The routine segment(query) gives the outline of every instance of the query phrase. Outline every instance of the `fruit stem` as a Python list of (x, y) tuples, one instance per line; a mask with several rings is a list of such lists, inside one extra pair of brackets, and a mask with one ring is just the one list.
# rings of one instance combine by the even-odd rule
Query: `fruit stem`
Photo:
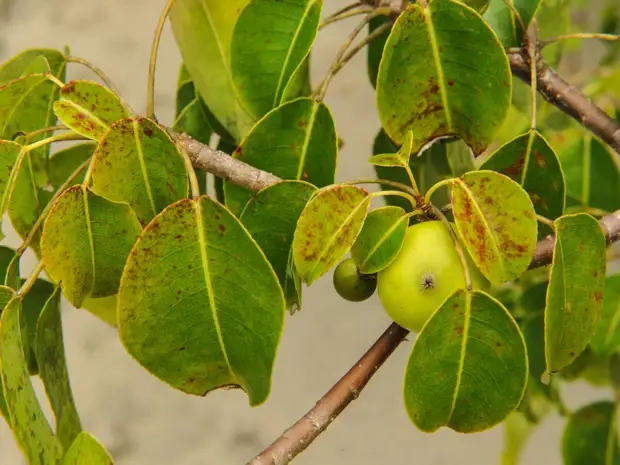
[(450, 223), (444, 213), (440, 210), (434, 206), (432, 206), (432, 211), (440, 220), (445, 225), (452, 237), (455, 248), (460, 259), (464, 274), (467, 291), (472, 291), (472, 285), (471, 276), (468, 264), (464, 253), (460, 243)]
[(430, 187), (426, 193), (424, 199), (424, 203), (430, 205), (431, 203), (431, 198), (434, 193), (440, 188), (447, 185), (452, 184), (455, 180), (455, 178), (449, 178), (451, 179), (446, 179), (439, 182)]
[(387, 190), (385, 191), (379, 191), (371, 193), (370, 196), (372, 198), (384, 196), (396, 196), (404, 198), (408, 200), (411, 204), (414, 209), (418, 206), (414, 197), (413, 199), (410, 194), (401, 191), (395, 190)]

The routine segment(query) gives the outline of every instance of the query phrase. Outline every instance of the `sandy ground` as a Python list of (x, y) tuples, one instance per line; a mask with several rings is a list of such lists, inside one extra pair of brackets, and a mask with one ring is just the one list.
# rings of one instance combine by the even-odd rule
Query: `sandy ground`
[[(243, 392), (218, 391), (204, 398), (187, 396), (164, 385), (138, 366), (123, 350), (114, 331), (87, 313), (65, 306), (64, 321), (66, 347), (73, 389), (85, 428), (99, 438), (113, 454), (118, 464), (238, 465), (251, 458), (308, 409), (339, 378), (389, 324), (375, 297), (365, 304), (346, 304), (335, 293), (327, 276), (306, 292), (304, 311), (288, 319), (275, 370), (272, 395), (264, 406), (251, 410)], [(76, 0), (49, 2), (38, 0), (0, 0), (0, 62), (28, 47), (71, 47), (74, 54), (92, 60), (108, 73), (134, 108), (144, 109), (148, 56), (152, 34), (163, 0), (107, 0), (103, 2)], [(418, 432), (410, 423), (403, 408), (401, 390), (403, 370), (412, 343), (408, 342), (398, 349), (355, 403), (338, 418), (329, 431), (296, 460), (299, 465), (322, 464), (420, 464), (429, 465), (468, 464), (487, 465), (499, 463), (502, 427), (480, 434), (466, 436), (443, 430), (431, 436)], [(371, 88), (366, 78), (363, 57), (354, 60), (332, 83), (327, 101), (335, 115), (340, 136), (347, 142), (340, 156), (339, 178), (348, 180), (373, 174), (365, 159), (369, 156), (373, 138), (379, 127)], [(168, 29), (161, 46), (157, 83), (157, 113), (162, 122), (172, 121), (175, 83), (180, 58)], [(561, 418), (553, 416), (546, 421), (528, 446), (522, 463), (555, 465), (560, 463)], [(350, 22), (321, 32), (314, 56), (313, 75), (321, 77), (351, 26)], [(0, 422), (0, 465), (16, 465), (24, 463), (7, 426)], [(582, 384), (569, 388), (568, 405), (574, 408), (597, 395), (610, 396), (608, 391), (597, 393)], [(87, 70), (70, 67), (70, 78), (93, 78)], [(348, 3), (344, 0), (325, 0), (326, 13)], [(29, 262), (21, 272), (27, 273), (33, 264)], [(13, 234), (7, 243), (18, 245)]]

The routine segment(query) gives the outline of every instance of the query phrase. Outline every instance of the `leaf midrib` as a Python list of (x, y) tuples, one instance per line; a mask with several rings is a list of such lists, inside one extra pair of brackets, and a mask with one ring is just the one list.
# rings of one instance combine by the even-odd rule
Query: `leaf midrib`
[[(59, 103), (61, 102), (67, 104), (72, 107), (76, 110), (80, 112), (85, 114), (99, 126), (103, 128), (105, 133), (110, 127), (109, 125), (82, 106), (76, 103), (71, 100), (66, 98), (62, 98), (57, 101)], [(91, 132), (90, 136), (95, 136)], [(87, 133), (89, 131), (83, 131)]]
[(134, 134), (134, 138), (136, 146), (137, 157), (139, 162), (147, 196), (152, 212), (153, 217), (157, 214), (157, 210), (153, 196), (146, 165), (142, 143), (139, 134), (139, 124), (138, 120), (133, 120), (132, 123)]
[(465, 310), (461, 346), (459, 364), (457, 374), (457, 378), (452, 399), (451, 409), (448, 418), (448, 422), (451, 422), (455, 410), (462, 379), (462, 375), (464, 368), (467, 346), (467, 342), (470, 325), (472, 296), (470, 292), (466, 291), (459, 291), (461, 292), (465, 292), (465, 300), (466, 305)]
[(404, 215), (395, 222), (380, 238), (375, 245), (370, 251), (367, 255), (366, 260), (360, 264), (360, 270), (363, 271), (365, 266), (370, 259), (376, 252), (378, 249), (396, 229), (400, 226), (402, 222), (408, 219), (408, 215)]
[(218, 310), (215, 302), (214, 293), (209, 270), (207, 247), (207, 242), (203, 228), (203, 214), (200, 200), (192, 200), (196, 217), (196, 223), (198, 239), (198, 243), (200, 250), (206, 290), (208, 295), (209, 303), (219, 344), (222, 352), (223, 357), (232, 378), (236, 381), (236, 375), (231, 365), (224, 342), (218, 314)]
[(448, 131), (453, 132), (452, 116), (450, 111), (443, 68), (440, 58), (440, 54), (437, 42), (437, 39), (431, 12), (430, 11), (432, 4), (426, 8), (422, 8), (423, 13), (427, 20), (428, 27), (427, 28), (436, 68), (438, 84), (442, 100), (446, 120), (448, 127)]
[(301, 180), (303, 173), (304, 168), (306, 161), (309, 144), (312, 136), (314, 124), (315, 124), (316, 116), (318, 114), (320, 102), (313, 102), (311, 107), (312, 111), (307, 125), (306, 126), (307, 130), (304, 139), (300, 156), (298, 169), (296, 179)]
[[(299, 36), (305, 24), (305, 22), (311, 10), (316, 5), (316, 0), (309, 2), (300, 20), (297, 28), (295, 31), (285, 58), (277, 83), (272, 105), (273, 108), (277, 107), (280, 100), (280, 93), (283, 83), (284, 76)], [(295, 74), (295, 69), (289, 78), (290, 80)], [(300, 63), (303, 63), (303, 58)]]

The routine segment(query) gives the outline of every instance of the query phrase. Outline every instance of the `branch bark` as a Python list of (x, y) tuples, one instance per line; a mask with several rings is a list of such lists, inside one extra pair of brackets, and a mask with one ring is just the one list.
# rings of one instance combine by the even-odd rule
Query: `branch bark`
[[(606, 113), (596, 105), (577, 88), (567, 82), (544, 61), (538, 61), (537, 66), (537, 76), (538, 92), (543, 96), (545, 100), (554, 105), (562, 111), (572, 117), (587, 129), (605, 141), (615, 152), (620, 154), (620, 123)], [(513, 75), (518, 77), (529, 85), (531, 81), (529, 64), (523, 52), (519, 51), (508, 52), (508, 57)]]

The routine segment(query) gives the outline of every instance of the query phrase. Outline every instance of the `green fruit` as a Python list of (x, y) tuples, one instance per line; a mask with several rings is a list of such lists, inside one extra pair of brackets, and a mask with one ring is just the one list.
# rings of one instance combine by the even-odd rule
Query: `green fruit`
[(354, 302), (360, 302), (365, 300), (372, 296), (376, 289), (377, 285), (377, 281), (375, 275), (361, 275), (358, 270), (356, 265), (353, 259), (349, 258), (340, 263), (336, 268), (333, 277), (333, 283), (336, 290), (340, 296), (347, 300)]
[[(465, 288), (465, 281), (463, 269), (451, 235), (444, 224), (439, 221), (428, 221), (409, 227), (400, 253), (388, 267), (378, 273), (377, 280), (379, 297), (388, 315), (399, 325), (414, 332), (418, 332), (433, 313), (455, 290)], [(467, 254), (473, 289), (486, 288), (488, 284)]]

